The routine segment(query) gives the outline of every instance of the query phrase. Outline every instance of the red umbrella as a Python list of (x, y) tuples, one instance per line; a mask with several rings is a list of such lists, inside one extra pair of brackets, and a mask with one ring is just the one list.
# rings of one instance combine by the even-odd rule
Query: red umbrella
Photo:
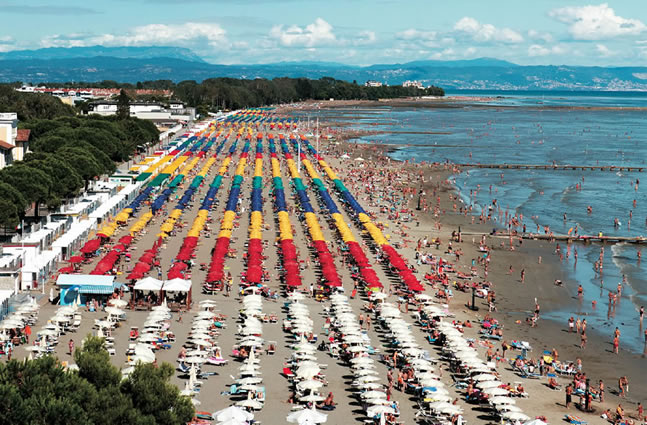
[(88, 253), (86, 254), (93, 253), (99, 249), (101, 243), (100, 239), (96, 238), (89, 241), (85, 243), (85, 245), (79, 250), (83, 253)]
[(66, 274), (71, 273), (75, 271), (73, 267), (69, 266), (59, 269), (58, 272), (61, 273)]
[(125, 235), (119, 239), (119, 243), (120, 243), (126, 246), (130, 245), (132, 243), (133, 237), (129, 235)]
[(184, 275), (178, 270), (171, 270), (167, 275), (167, 279), (171, 280), (177, 278), (184, 279)]
[(143, 278), (144, 275), (141, 273), (132, 271), (127, 277), (128, 280), (135, 280)]
[(247, 282), (254, 283), (258, 283), (261, 281), (262, 275), (262, 268), (258, 266), (256, 266), (248, 268), (247, 272), (246, 277)]
[(72, 256), (71, 258), (70, 256), (69, 262), (73, 264), (81, 263), (84, 261), (84, 257), (80, 256)]
[(114, 246), (113, 245), (113, 250), (120, 252), (126, 251), (125, 250), (126, 248), (124, 244), (123, 244), (120, 243)]

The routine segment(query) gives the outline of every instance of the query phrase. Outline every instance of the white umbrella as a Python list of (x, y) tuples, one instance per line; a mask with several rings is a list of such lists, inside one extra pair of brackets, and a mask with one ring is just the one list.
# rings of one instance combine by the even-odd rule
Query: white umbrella
[(376, 391), (372, 390), (374, 391), (369, 391), (361, 394), (361, 397), (367, 399), (373, 399), (378, 398), (378, 399), (382, 398), (386, 398), (386, 392)]
[(325, 397), (324, 397), (320, 395), (312, 394), (308, 394), (310, 395), (303, 396), (299, 398), (300, 401), (309, 402), (317, 402), (325, 400)]
[(443, 414), (452, 415), (458, 414), (462, 412), (462, 410), (457, 406), (449, 404), (451, 405), (443, 407), (442, 408), (436, 409), (436, 411)]
[(45, 329), (38, 332), (39, 335), (50, 336), (54, 336), (58, 335), (58, 332), (52, 329)]
[(305, 365), (307, 366), (301, 366), (297, 369), (296, 374), (299, 377), (305, 378), (310, 377), (316, 376), (320, 371), (320, 368), (317, 366)]
[(110, 304), (115, 307), (121, 308), (124, 307), (128, 304), (127, 301), (120, 299), (112, 299), (108, 301), (108, 304)]
[(193, 356), (194, 357), (189, 357), (184, 359), (183, 361), (186, 363), (195, 364), (200, 364), (206, 362), (206, 359), (201, 357)]
[(327, 419), (327, 415), (316, 410), (315, 411), (314, 407), (311, 409), (304, 409), (290, 413), (286, 418), (288, 422), (301, 424), (308, 423), (324, 423)]
[(236, 406), (245, 407), (251, 408), (257, 410), (262, 408), (263, 407), (263, 403), (253, 399), (246, 399), (236, 403)]
[(213, 419), (223, 422), (227, 420), (232, 419), (240, 421), (248, 421), (253, 419), (254, 415), (251, 413), (244, 410), (239, 407), (233, 406), (229, 407), (216, 412), (212, 414)]
[(441, 401), (437, 401), (435, 402), (429, 403), (429, 408), (436, 410), (447, 407), (449, 407), (454, 406), (450, 403)]
[(478, 382), (481, 381), (492, 381), (497, 380), (497, 377), (493, 375), (489, 374), (480, 374), (478, 375), (477, 375), (472, 378), (473, 380)]
[(370, 406), (367, 410), (367, 416), (369, 417), (373, 417), (377, 415), (392, 414), (396, 413), (393, 407), (381, 405), (373, 405), (375, 406)]
[(492, 404), (498, 405), (507, 404), (505, 405), (512, 404), (516, 404), (515, 400), (514, 400), (509, 397), (499, 396), (495, 396), (497, 397), (494, 397), (489, 400)]
[(238, 380), (237, 382), (242, 385), (249, 385), (261, 383), (263, 381), (262, 378), (256, 377), (246, 377), (248, 378), (243, 378)]
[(518, 421), (529, 421), (530, 417), (520, 412), (506, 412), (502, 414), (503, 417), (509, 420)]
[[(500, 411), (519, 412), (522, 412), (522, 409), (517, 406), (509, 404), (506, 405), (504, 404), (500, 405), (498, 405), (497, 404), (496, 409)], [(542, 424), (537, 424), (540, 425)]]
[(500, 395), (504, 396), (509, 395), (509, 391), (506, 390), (502, 388), (487, 388), (489, 389), (484, 389), (483, 392), (491, 396), (500, 396)]
[(497, 381), (485, 381), (479, 382), (475, 385), (479, 388), (484, 390), (487, 389), (496, 388), (502, 385), (501, 381), (495, 380)]
[(324, 386), (323, 382), (315, 380), (304, 380), (306, 381), (298, 382), (297, 387), (301, 390), (315, 390), (319, 389)]

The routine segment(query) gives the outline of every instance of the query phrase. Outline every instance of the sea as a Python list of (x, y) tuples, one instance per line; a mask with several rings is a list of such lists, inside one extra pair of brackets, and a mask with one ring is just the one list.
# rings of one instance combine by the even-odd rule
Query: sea
[[(581, 235), (647, 236), (647, 92), (580, 92), (450, 91), (446, 95), (461, 97), (445, 107), (421, 108), (383, 106), (334, 108), (304, 112), (300, 119), (343, 121), (354, 129), (387, 132), (358, 138), (359, 143), (381, 143), (395, 145), (390, 155), (395, 159), (428, 162), (603, 165), (645, 167), (645, 172), (557, 170), (469, 169), (453, 178), (464, 202), (473, 207), (476, 214), (490, 205), (495, 198), (501, 210), (522, 216), (528, 232), (544, 231), (546, 225), (557, 235), (576, 231)], [(574, 244), (568, 251), (563, 245), (563, 266), (570, 280), (583, 285), (584, 295), (581, 305), (570, 305), (559, 310), (542, 312), (542, 317), (565, 322), (574, 313), (581, 313), (593, 329), (612, 338), (614, 327), (619, 327), (622, 333), (621, 346), (642, 354), (644, 347), (644, 337), (639, 322), (639, 308), (647, 305), (647, 245), (619, 244), (604, 246), (603, 276), (595, 272), (594, 265), (600, 256), (601, 245)], [(616, 292), (618, 283), (622, 283), (622, 295), (615, 309), (607, 309), (609, 291)], [(639, 262), (638, 253), (642, 246), (645, 257)], [(591, 309), (593, 300), (597, 302), (597, 308)]]

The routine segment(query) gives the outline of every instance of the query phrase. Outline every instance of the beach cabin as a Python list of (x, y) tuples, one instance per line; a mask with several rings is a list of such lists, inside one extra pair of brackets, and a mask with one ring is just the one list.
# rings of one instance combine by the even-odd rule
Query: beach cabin
[(87, 301), (95, 299), (102, 304), (115, 290), (120, 288), (121, 284), (115, 282), (115, 276), (93, 275), (82, 275), (62, 274), (58, 276), (56, 284), (60, 290), (60, 305), (71, 305), (80, 295), (80, 305), (85, 305)]

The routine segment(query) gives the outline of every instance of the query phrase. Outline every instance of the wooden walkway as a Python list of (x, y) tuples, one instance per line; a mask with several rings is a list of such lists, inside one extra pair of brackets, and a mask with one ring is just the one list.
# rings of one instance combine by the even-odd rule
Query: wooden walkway
[[(640, 236), (634, 237), (611, 236), (605, 235), (581, 235), (577, 236), (565, 235), (557, 235), (530, 233), (518, 233), (512, 237), (518, 238), (520, 237), (527, 240), (545, 240), (550, 241), (552, 240), (559, 241), (589, 243), (620, 243), (643, 244), (647, 244), (647, 237)], [(507, 239), (511, 236), (507, 233), (499, 232), (495, 234), (490, 234), (491, 237)], [(484, 233), (474, 232), (462, 232), (462, 236), (473, 235), (481, 235)]]
[(614, 171), (641, 172), (647, 168), (647, 166), (612, 166), (608, 165), (604, 166), (579, 165), (559, 164), (509, 164), (505, 163), (499, 164), (463, 163), (458, 163), (454, 165), (461, 167), (489, 169), (525, 169), (548, 170), (569, 170)]

